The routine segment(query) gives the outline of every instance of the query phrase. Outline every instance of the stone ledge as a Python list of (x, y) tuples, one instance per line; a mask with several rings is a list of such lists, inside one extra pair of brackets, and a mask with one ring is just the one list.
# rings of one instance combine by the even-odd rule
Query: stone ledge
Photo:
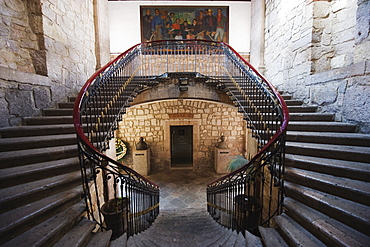
[(21, 71), (0, 66), (0, 79), (2, 79), (8, 81), (14, 81), (19, 83), (23, 83), (35, 85), (40, 86), (50, 86), (51, 82), (51, 80), (49, 77), (31, 73), (23, 72)]
[(343, 67), (326, 71), (311, 75), (311, 76), (306, 77), (306, 85), (314, 85), (327, 82), (344, 79), (347, 78), (357, 76), (361, 76), (366, 74), (370, 72), (368, 68), (370, 63), (370, 60), (366, 60), (368, 61), (364, 61)]

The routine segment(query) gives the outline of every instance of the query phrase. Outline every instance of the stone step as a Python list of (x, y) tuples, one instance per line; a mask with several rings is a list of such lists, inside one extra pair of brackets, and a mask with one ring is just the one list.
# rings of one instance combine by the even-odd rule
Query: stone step
[(225, 240), (223, 239), (232, 235), (235, 235), (235, 232), (233, 232), (230, 230), (219, 225), (214, 225), (215, 221), (211, 226), (213, 227), (210, 227), (211, 230), (212, 228), (211, 233), (209, 233), (207, 237), (203, 237), (203, 239), (201, 239), (202, 245), (207, 246), (218, 246), (222, 244), (230, 244), (232, 243)]
[[(240, 231), (239, 233), (236, 240), (234, 245), (232, 246), (237, 247), (245, 247), (247, 246), (247, 242), (246, 239)], [(257, 245), (254, 246), (257, 247)], [(226, 246), (228, 246), (227, 244)]]
[(110, 242), (109, 247), (123, 247), (128, 246), (127, 243), (127, 233), (125, 233), (120, 237), (111, 241)]
[[(334, 115), (332, 114), (312, 113), (289, 113), (289, 120), (293, 122), (334, 122)], [(258, 120), (262, 114), (263, 119), (269, 119), (273, 118), (276, 114), (272, 115), (271, 113), (264, 113), (260, 114), (256, 113), (248, 113), (248, 115), (251, 119), (255, 119), (256, 116)]]
[(23, 232), (29, 230), (33, 226), (38, 224), (48, 219), (58, 213), (71, 206), (81, 200), (82, 192), (81, 186), (76, 187), (76, 188), (62, 192), (35, 202), (16, 208), (0, 215), (0, 245), (8, 241), (15, 236), (19, 235)]
[[(301, 121), (303, 122), (289, 122), (289, 124), (287, 128), (289, 132), (293, 131), (300, 132), (332, 132), (330, 133), (336, 132), (339, 136), (343, 133), (354, 133), (356, 130), (356, 125), (349, 124), (336, 122), (305, 122)], [(259, 124), (264, 124), (264, 122), (258, 121), (251, 121), (252, 124), (256, 126)], [(245, 118), (246, 120), (249, 118)]]
[(63, 210), (58, 209), (58, 213), (38, 224), (32, 222), (27, 226), (31, 227), (25, 231), (17, 236), (8, 236), (14, 238), (7, 242), (0, 240), (3, 247), (26, 246), (51, 246), (59, 240), (65, 233), (69, 229), (73, 227), (81, 218), (85, 212), (85, 208), (84, 201), (78, 201), (78, 202), (70, 206)]
[(17, 166), (26, 165), (43, 162), (74, 157), (77, 157), (78, 151), (77, 145), (69, 145), (65, 146), (53, 147), (33, 149), (4, 152), (0, 152), (0, 159), (1, 169), (6, 168)]
[(275, 228), (267, 228), (259, 226), (259, 231), (265, 247), (288, 247), (288, 245), (284, 240), (282, 237)]
[[(156, 232), (163, 237), (175, 238), (177, 237), (182, 238), (181, 236), (182, 232), (186, 231), (187, 233), (198, 234), (202, 234), (212, 232), (220, 226), (214, 224), (216, 223), (210, 219), (209, 220), (191, 219), (186, 220), (182, 219), (176, 219), (172, 218), (170, 219), (166, 219), (166, 222), (163, 222), (163, 219), (154, 223), (150, 228), (152, 232)], [(192, 225), (194, 227), (191, 229), (187, 229)], [(164, 229), (166, 232), (161, 233)], [(168, 221), (173, 221), (171, 222)]]
[(311, 143), (301, 142), (292, 142), (286, 141), (286, 153), (299, 155), (319, 157), (323, 158), (345, 160), (358, 162), (362, 162), (364, 163), (370, 161), (370, 147), (356, 146), (339, 145), (329, 144)]
[(314, 172), (290, 167), (286, 167), (285, 172), (285, 180), (294, 183), (317, 190), (359, 203), (364, 204), (370, 207), (370, 183), (362, 181), (354, 180), (346, 178), (338, 177), (326, 174), (322, 174)]
[(199, 246), (245, 246), (246, 242), (243, 236), (242, 240), (237, 233), (221, 226), (214, 221), (205, 211), (197, 212), (191, 209), (188, 210), (176, 210), (162, 211), (155, 221), (149, 229), (128, 239), (127, 246), (181, 246), (192, 245), (197, 242)]
[(75, 96), (71, 96), (68, 98), (68, 102), (73, 102), (74, 103), (76, 101), (77, 97)]
[(73, 109), (63, 108), (65, 109), (44, 109), (43, 111), (43, 115), (46, 116), (71, 116), (72, 118), (73, 113)]
[[(146, 247), (147, 245), (156, 247), (157, 246), (162, 247), (166, 247), (175, 246), (176, 243), (174, 243), (176, 239), (165, 238), (158, 235), (148, 233), (149, 229), (143, 232), (132, 236), (128, 238), (127, 242), (127, 246), (133, 246), (131, 247), (137, 246), (141, 246)], [(116, 244), (114, 245), (121, 246), (123, 245), (119, 244), (121, 245)], [(117, 244), (117, 240), (113, 240), (116, 242)]]
[[(228, 89), (222, 91), (225, 91), (227, 95), (233, 97), (233, 96), (240, 100), (245, 100), (243, 99), (247, 98), (250, 100), (260, 100), (264, 98), (261, 94), (256, 91), (255, 88), (251, 88), (251, 90), (244, 92), (243, 93), (233, 85), (227, 85)], [(284, 100), (291, 100), (292, 98), (292, 96), (290, 95), (284, 94), (282, 95), (281, 95)]]
[(212, 246), (222, 246), (226, 244), (227, 242), (227, 241), (233, 233), (233, 231), (229, 229), (229, 230), (226, 231), (222, 234), (217, 235), (216, 239), (217, 240), (213, 242), (209, 245)]
[(343, 177), (356, 180), (366, 181), (366, 182), (370, 181), (370, 165), (367, 163), (354, 162), (342, 160), (334, 159), (330, 159), (315, 157), (305, 156), (290, 154), (285, 154), (285, 163), (287, 167), (293, 167), (305, 170), (313, 171), (321, 173), (329, 174), (335, 176)]
[(76, 134), (66, 134), (62, 135), (58, 135), (36, 136), (25, 137), (5, 138), (0, 138), (0, 148), (1, 152), (18, 150), (33, 149), (38, 148), (51, 147), (77, 144)]
[(5, 213), (3, 212), (9, 211), (16, 207), (20, 207), (25, 205), (55, 194), (74, 187), (80, 185), (81, 181), (81, 176), (80, 171), (76, 171), (64, 174), (30, 182), (26, 183), (21, 183), (17, 185), (10, 187), (0, 189), (0, 194), (2, 195), (0, 199), (0, 213)]
[[(74, 122), (72, 116), (42, 116), (38, 117), (34, 117), (24, 118), (24, 123), (26, 127), (38, 129), (39, 130), (43, 128), (43, 126), (48, 126), (51, 128), (53, 128), (48, 125), (62, 125), (66, 126), (68, 125), (72, 127), (73, 127)], [(89, 116), (89, 120), (95, 122), (99, 118), (103, 119), (102, 118), (100, 114), (96, 116)], [(115, 115), (105, 115), (106, 118), (115, 118)], [(10, 135), (5, 133), (3, 137)], [(8, 131), (12, 131), (10, 128), (6, 130)], [(85, 123), (84, 118), (81, 122)], [(13, 128), (20, 128), (18, 127), (10, 127)]]
[(304, 101), (298, 100), (288, 99), (290, 100), (285, 100), (285, 102), (287, 105), (288, 106), (300, 106), (304, 103), (302, 102)]
[(158, 82), (153, 81), (155, 82), (138, 82), (132, 83), (132, 82), (124, 87), (123, 88), (123, 84), (111, 85), (108, 87), (102, 90), (98, 91), (96, 91), (94, 96), (105, 95), (129, 95), (134, 92), (137, 96), (137, 93), (146, 88), (153, 86), (158, 85)]
[(246, 244), (243, 246), (248, 247), (262, 247), (264, 246), (261, 239), (257, 236), (253, 234), (248, 231), (244, 231), (245, 239)]
[(289, 113), (290, 122), (291, 121), (314, 121), (316, 122), (321, 121), (325, 121), (329, 122), (334, 121), (334, 114), (323, 113), (319, 113), (315, 112), (316, 113)]
[[(112, 233), (111, 229), (110, 231), (99, 232), (93, 233), (93, 235), (90, 240), (86, 245), (86, 247), (114, 247), (110, 244), (110, 240)], [(121, 245), (124, 246), (126, 245)]]
[(235, 232), (229, 229), (229, 231), (231, 231), (231, 234), (229, 236), (221, 246), (224, 247), (231, 247), (239, 245), (244, 247), (246, 243), (245, 239), (243, 237), (243, 241), (240, 240), (240, 238), (238, 242), (238, 238), (241, 236)]
[[(357, 231), (338, 221), (307, 206), (288, 197), (284, 201), (284, 205), (287, 210), (287, 215), (296, 222), (297, 222), (305, 228), (309, 230), (313, 235), (328, 246), (367, 246), (370, 241), (370, 237), (362, 233)], [(287, 227), (284, 224), (283, 227)]]
[(287, 131), (287, 141), (302, 142), (312, 143), (333, 144), (344, 145), (363, 146), (370, 147), (370, 134), (350, 133), (324, 132), (315, 132), (293, 131)]
[[(288, 106), (288, 109), (289, 113), (313, 113), (317, 111), (317, 106)], [(258, 106), (256, 108), (247, 105), (248, 106), (241, 106), (242, 110), (243, 108), (245, 112), (255, 112), (256, 109), (261, 113), (268, 113), (272, 111), (272, 107)]]
[(303, 105), (305, 106), (288, 106), (289, 113), (301, 113), (316, 112), (317, 110), (317, 106), (309, 106)]
[(303, 186), (292, 183), (286, 181), (284, 184), (284, 188), (286, 193), (285, 195), (310, 207), (320, 212), (357, 230), (358, 231), (368, 235), (370, 235), (370, 207), (362, 204), (357, 203), (335, 196)]
[(62, 124), (73, 124), (73, 120), (72, 116), (68, 115), (69, 116), (50, 116), (32, 117), (28, 117), (24, 118), (24, 121), (25, 125), (43, 125)]
[[(147, 246), (158, 247), (165, 246), (164, 244), (170, 244), (165, 242), (165, 241), (161, 243), (161, 245), (156, 244), (156, 243), (155, 239), (152, 239), (148, 238), (143, 234), (138, 234), (133, 237), (129, 238), (127, 246)], [(171, 245), (167, 245), (169, 246)]]
[[(237, 106), (241, 104), (243, 106), (247, 106), (251, 104), (249, 103), (252, 103), (257, 106), (260, 106), (266, 105), (270, 104), (264, 99), (260, 99), (256, 97), (256, 99), (247, 99), (249, 100), (243, 99), (237, 99), (233, 97), (231, 97), (232, 102), (233, 101), (235, 106)], [(285, 102), (287, 105), (288, 106), (302, 106), (303, 102), (299, 100), (285, 100)]]
[(0, 134), (2, 138), (11, 138), (16, 137), (35, 136), (53, 135), (64, 134), (73, 134), (75, 133), (75, 129), (73, 124), (59, 124), (55, 125), (51, 125), (29, 126), (23, 126), (11, 127), (1, 128), (0, 130)]
[(323, 247), (327, 246), (323, 243), (312, 234), (288, 216), (286, 214), (282, 214), (274, 218), (274, 220), (278, 226), (279, 233), (281, 234), (288, 244), (290, 246), (308, 246)]
[(91, 237), (92, 232), (96, 225), (96, 223), (92, 221), (85, 219), (83, 219), (79, 222), (60, 239), (58, 241), (53, 247), (57, 247), (78, 246), (85, 246), (89, 242), (89, 238)]
[(62, 103), (58, 103), (58, 108), (61, 109), (73, 109), (74, 107), (74, 102), (60, 102)]
[(289, 100), (293, 97), (291, 95), (285, 94), (281, 94), (282, 98), (285, 100)]
[(57, 160), (38, 163), (22, 166), (12, 167), (4, 169), (1, 169), (0, 176), (0, 188), (4, 188), (17, 185), (23, 183), (27, 183), (33, 181), (42, 179), (47, 178), (51, 176), (55, 176), (80, 170), (79, 161), (78, 157)]
[(320, 122), (312, 121), (290, 121), (288, 127), (287, 126), (288, 131), (296, 131), (317, 132), (330, 132), (351, 133), (356, 132), (357, 128), (357, 125), (353, 124), (338, 122), (324, 122), (318, 121)]

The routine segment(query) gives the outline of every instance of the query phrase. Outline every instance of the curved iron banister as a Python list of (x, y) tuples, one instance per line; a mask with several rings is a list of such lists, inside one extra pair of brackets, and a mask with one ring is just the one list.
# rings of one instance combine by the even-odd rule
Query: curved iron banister
[[(270, 92), (277, 100), (273, 103), (280, 109), (272, 109), (281, 111), (281, 124), (271, 137), (269, 135), (262, 137), (258, 135), (258, 139), (266, 139), (263, 141), (259, 142), (259, 150), (255, 156), (246, 164), (242, 167), (226, 175), (207, 185), (207, 201), (209, 213), (213, 216), (216, 221), (225, 226), (242, 232), (246, 230), (258, 234), (258, 226), (263, 225), (270, 226), (272, 217), (278, 214), (282, 211), (283, 192), (283, 184), (285, 144), (285, 139), (289, 118), (289, 114), (287, 106), (285, 102), (281, 96), (268, 80), (246, 61), (232, 48), (228, 45), (224, 44), (238, 60), (247, 65), (248, 70), (253, 72), (257, 78), (258, 83), (267, 85), (266, 95)], [(254, 131), (269, 132), (267, 127), (260, 129), (253, 125)], [(242, 110), (241, 111), (246, 117), (246, 121), (251, 121), (248, 113)], [(236, 96), (232, 95), (236, 102), (235, 106), (240, 105)], [(267, 194), (265, 190), (265, 187), (270, 188)], [(263, 117), (258, 110), (262, 122)]]
[[(269, 87), (277, 97), (282, 108), (283, 113), (284, 117), (283, 118), (283, 122), (280, 127), (278, 132), (275, 135), (270, 141), (270, 142), (274, 142), (274, 138), (275, 139), (286, 131), (288, 126), (289, 120), (289, 111), (286, 103), (280, 94), (272, 84), (261, 74), (247, 61), (237, 52), (230, 46), (225, 43), (221, 43), (226, 46), (241, 60), (246, 64), (247, 64), (249, 68), (263, 80)], [(269, 145), (271, 144), (266, 144)]]
[[(251, 164), (270, 148), (277, 140), (280, 136), (285, 134), (286, 133), (289, 121), (289, 111), (286, 103), (280, 94), (272, 84), (261, 74), (247, 61), (238, 53), (231, 47), (227, 44), (222, 42), (221, 43), (226, 46), (241, 60), (246, 64), (247, 64), (250, 69), (256, 74), (265, 82), (277, 97), (282, 108), (283, 117), (283, 121), (279, 129), (278, 130), (265, 146), (263, 146), (260, 150), (252, 159), (248, 164), (245, 165), (249, 166)], [(242, 167), (208, 184), (207, 186), (227, 178), (228, 177), (233, 176), (241, 171), (246, 168)]]
[[(159, 186), (144, 177), (132, 169), (119, 163), (102, 152), (109, 148), (108, 141), (114, 137), (109, 132), (113, 131), (111, 127), (106, 131), (103, 142), (99, 144), (102, 140), (94, 140), (99, 143), (95, 146), (85, 133), (83, 119), (84, 113), (82, 112), (86, 99), (91, 94), (94, 87), (94, 83), (99, 83), (98, 78), (102, 78), (105, 74), (109, 73), (113, 66), (121, 59), (141, 44), (134, 46), (130, 49), (113, 60), (93, 74), (87, 81), (81, 90), (75, 102), (73, 116), (75, 129), (77, 134), (82, 180), (87, 208), (89, 218), (95, 221), (104, 229), (111, 229), (103, 215), (102, 209), (103, 205), (108, 205), (111, 200), (117, 202), (122, 198), (126, 197), (127, 199), (123, 209), (116, 208), (118, 217), (114, 220), (112, 224), (118, 226), (118, 232), (113, 231), (113, 238), (117, 238), (126, 230), (128, 236), (132, 235), (146, 229), (154, 220), (159, 212)], [(111, 124), (115, 126), (119, 118), (117, 113)], [(93, 123), (85, 123), (86, 126)], [(121, 214), (117, 211), (124, 211)]]
[[(153, 80), (168, 72), (182, 73), (195, 72), (205, 76), (207, 83), (226, 93), (247, 121), (253, 137), (257, 140), (259, 151), (249, 164), (253, 164), (253, 170), (247, 165), (207, 186), (208, 211), (222, 224), (228, 227), (240, 230), (249, 228), (237, 221), (244, 221), (247, 212), (240, 206), (235, 206), (237, 196), (244, 195), (250, 200), (248, 207), (257, 206), (252, 201), (252, 194), (255, 202), (265, 199), (259, 190), (266, 179), (264, 168), (269, 167), (272, 180), (277, 178), (278, 195), (281, 199), (285, 135), (288, 119), (288, 112), (286, 104), (274, 87), (234, 50), (228, 44), (201, 40), (191, 40), (173, 41), (165, 40), (135, 45), (95, 73), (86, 83), (79, 94), (74, 107), (74, 119), (78, 140), (82, 177), (90, 216), (100, 224), (103, 225), (100, 209), (101, 201), (106, 201), (110, 198), (114, 198), (126, 196), (130, 198), (129, 234), (133, 234), (144, 229), (158, 215), (159, 187), (131, 169), (118, 163), (102, 153), (109, 148), (109, 142), (114, 136), (114, 132), (125, 110), (140, 92), (154, 85)], [(223, 197), (225, 191), (235, 190)], [(103, 185), (98, 184), (99, 176), (102, 181)], [(261, 223), (267, 217), (259, 217)], [(138, 198), (143, 199), (137, 203)], [(270, 212), (267, 219), (271, 218)]]

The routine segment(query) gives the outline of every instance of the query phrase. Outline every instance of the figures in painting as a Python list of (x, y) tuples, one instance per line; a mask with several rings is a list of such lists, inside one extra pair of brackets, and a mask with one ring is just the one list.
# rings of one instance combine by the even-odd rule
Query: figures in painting
[(204, 39), (214, 41), (220, 41), (227, 42), (227, 31), (228, 25), (227, 10), (225, 14), (225, 7), (215, 7), (204, 9), (205, 8), (189, 7), (181, 7), (183, 8), (169, 7), (168, 8), (160, 7), (152, 8), (148, 7), (143, 9), (142, 24), (142, 38), (144, 42), (150, 41), (161, 40), (184, 39)]
[(213, 15), (213, 11), (212, 9), (208, 9), (207, 12), (207, 16), (206, 16), (204, 21), (205, 25), (204, 26), (206, 34), (206, 36), (205, 36), (207, 40), (211, 40), (215, 41), (215, 38), (217, 26), (217, 18)]
[(220, 8), (219, 7), (217, 11), (217, 15), (216, 17), (217, 21), (215, 39), (220, 42), (220, 41), (224, 41), (224, 37), (226, 30), (226, 18), (222, 13), (222, 9)]
[(146, 13), (143, 17), (143, 36), (146, 42), (151, 40), (151, 34), (152, 36), (151, 28), (151, 24), (153, 17), (151, 14), (151, 10), (150, 9), (146, 9)]
[(151, 29), (154, 35), (154, 39), (151, 40), (162, 40), (163, 38), (163, 34), (164, 22), (162, 18), (161, 17), (159, 9), (155, 9), (155, 14), (152, 20), (151, 24)]

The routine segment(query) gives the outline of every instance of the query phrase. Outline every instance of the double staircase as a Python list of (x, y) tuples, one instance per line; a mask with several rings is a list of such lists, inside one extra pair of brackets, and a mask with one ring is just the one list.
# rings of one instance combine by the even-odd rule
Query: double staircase
[(215, 223), (209, 215), (203, 211), (193, 210), (163, 211), (149, 229), (126, 240), (120, 238), (109, 243), (111, 232), (101, 232), (96, 229), (96, 224), (86, 219), (82, 188), (75, 133), (72, 117), (73, 97), (66, 103), (60, 103), (58, 109), (44, 110), (44, 116), (25, 118), (23, 126), (0, 129), (0, 246), (109, 246), (173, 246), (263, 246), (367, 246), (370, 242), (370, 135), (356, 133), (356, 125), (336, 122), (332, 114), (316, 113), (316, 107), (304, 106), (301, 101), (293, 100), (288, 95), (284, 95), (290, 111), (290, 123), (288, 129), (286, 148), (285, 188), (284, 213), (274, 218), (275, 224), (272, 228), (259, 227), (261, 236), (255, 236), (245, 232), (245, 238), (240, 234), (224, 228)]

